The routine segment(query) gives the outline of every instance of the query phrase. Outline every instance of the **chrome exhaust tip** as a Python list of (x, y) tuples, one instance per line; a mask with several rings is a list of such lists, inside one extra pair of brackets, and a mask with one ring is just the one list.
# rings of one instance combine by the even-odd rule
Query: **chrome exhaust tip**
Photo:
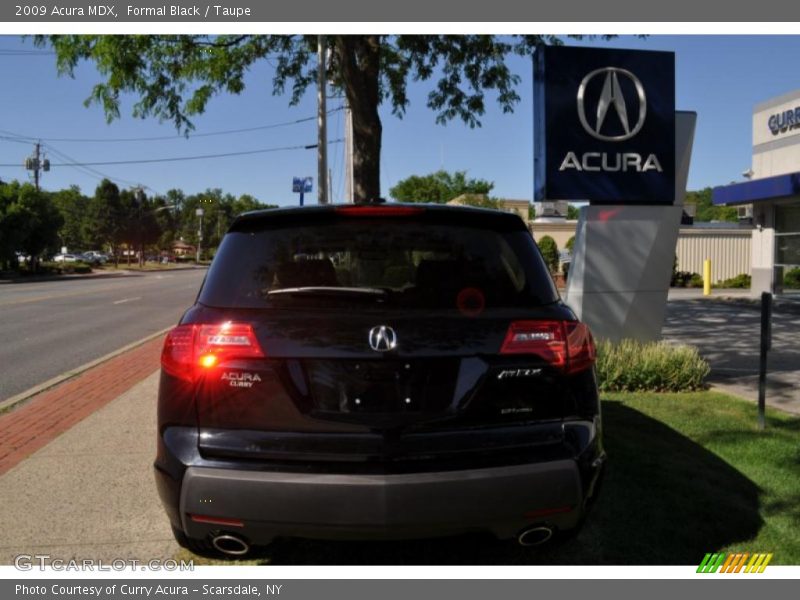
[(250, 545), (240, 537), (228, 534), (221, 534), (213, 537), (211, 541), (214, 548), (224, 554), (231, 556), (242, 556), (246, 554), (250, 551)]
[(517, 540), (520, 545), (526, 547), (539, 545), (548, 541), (553, 536), (553, 531), (550, 527), (542, 526), (536, 526), (524, 530), (518, 535)]

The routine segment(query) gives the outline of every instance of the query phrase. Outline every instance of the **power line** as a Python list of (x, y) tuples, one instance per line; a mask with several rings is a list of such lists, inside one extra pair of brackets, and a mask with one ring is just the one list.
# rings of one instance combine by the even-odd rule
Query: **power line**
[[(284, 151), (303, 150), (313, 149), (317, 147), (317, 143), (316, 144), (301, 145), (266, 148), (235, 152), (177, 157), (166, 157), (150, 159), (142, 159), (111, 161), (106, 161), (59, 163), (51, 163), (51, 166), (69, 166), (78, 167), (118, 165), (133, 164), (144, 164), (198, 160), (239, 156), (269, 153)], [(327, 142), (328, 144), (343, 143), (344, 139), (338, 139)], [(0, 164), (0, 167), (14, 167), (19, 165), (13, 164)]]
[(161, 195), (158, 191), (146, 185), (142, 185), (141, 183), (110, 176), (94, 168), (80, 165), (79, 161), (53, 147), (47, 143), (46, 148), (55, 155), (70, 162), (65, 166), (71, 166), (76, 170), (84, 174), (99, 180), (107, 179), (114, 182), (132, 187), (140, 186), (151, 191), (156, 195)]
[[(20, 134), (12, 134), (18, 139), (14, 141), (25, 140), (29, 141), (38, 140), (63, 143), (105, 143), (178, 140), (184, 137), (179, 135), (165, 136), (135, 137), (117, 138), (58, 138), (25, 136)], [(313, 116), (284, 122), (243, 128), (200, 133), (188, 136), (188, 139), (243, 133), (255, 131), (272, 129), (299, 124), (316, 120), (317, 116)], [(328, 111), (328, 115), (344, 110), (343, 105)], [(1, 133), (11, 134), (11, 132), (0, 130)], [(0, 139), (11, 139), (1, 137)]]

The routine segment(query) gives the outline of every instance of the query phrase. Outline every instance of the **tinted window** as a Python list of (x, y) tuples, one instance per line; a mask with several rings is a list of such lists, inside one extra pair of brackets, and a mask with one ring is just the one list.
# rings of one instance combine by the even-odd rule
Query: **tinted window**
[(407, 219), (354, 219), (314, 221), (304, 226), (258, 228), (231, 232), (224, 238), (198, 300), (207, 305), (229, 307), (331, 306), (340, 303), (377, 303), (410, 309), (519, 307), (549, 303), (557, 299), (555, 289), (530, 235), (525, 230), (499, 231), (471, 226), (421, 222)]

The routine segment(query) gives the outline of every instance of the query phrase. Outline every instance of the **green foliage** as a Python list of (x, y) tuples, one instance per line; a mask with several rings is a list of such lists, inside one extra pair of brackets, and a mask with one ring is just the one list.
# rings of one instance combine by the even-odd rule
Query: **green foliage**
[(420, 202), (445, 203), (461, 195), (477, 196), (481, 195), (485, 196), (490, 193), (494, 186), (492, 182), (480, 179), (468, 179), (465, 171), (457, 171), (453, 173), (442, 170), (423, 176), (413, 175), (400, 181), (389, 190), (390, 196), (399, 202)]
[(51, 197), (63, 220), (63, 224), (58, 233), (61, 245), (66, 246), (71, 250), (90, 248), (92, 233), (86, 225), (86, 216), (89, 203), (89, 198), (83, 195), (78, 187), (74, 185), (68, 188), (51, 193)]
[(720, 288), (728, 288), (743, 289), (751, 287), (751, 276), (748, 274), (740, 274), (736, 276), (713, 284), (713, 287)]
[(601, 391), (640, 391), (671, 392), (699, 390), (705, 388), (705, 379), (710, 372), (710, 366), (699, 354), (696, 348), (689, 346), (676, 346), (663, 342), (652, 342), (644, 343), (633, 340), (625, 340), (615, 343), (603, 340), (597, 343), (597, 368), (598, 380)]
[(118, 256), (124, 248), (137, 249), (141, 241), (145, 255), (171, 249), (173, 242), (182, 237), (189, 243), (196, 243), (198, 223), (194, 210), (202, 206), (206, 213), (203, 220), (204, 248), (217, 246), (236, 215), (247, 211), (275, 207), (261, 203), (251, 195), (244, 194), (238, 198), (219, 189), (188, 196), (179, 190), (171, 190), (163, 197), (150, 197), (136, 190), (121, 190), (109, 180), (102, 180), (92, 197), (84, 196), (76, 186), (53, 192), (36, 192), (32, 185), (15, 182), (0, 185), (0, 270), (19, 269), (15, 252), (33, 255), (32, 265), (25, 265), (25, 270), (36, 269), (41, 256), (56, 254), (64, 245), (72, 252), (91, 250), (104, 250)]
[(0, 185), (0, 268), (7, 269), (18, 268), (15, 252), (21, 252), (32, 257), (31, 266), (35, 271), (38, 264), (39, 255), (59, 247), (58, 232), (63, 224), (63, 220), (58, 210), (47, 193), (36, 190), (33, 185), (13, 183)]
[[(495, 36), (491, 35), (328, 35), (330, 53), (326, 72), (334, 90), (344, 93), (352, 112), (354, 136), (354, 177), (356, 198), (377, 198), (381, 193), (379, 176), (382, 127), (378, 108), (387, 101), (396, 117), (404, 114), (409, 104), (408, 81), (432, 82), (426, 103), (440, 125), (457, 118), (471, 127), (479, 126), (486, 109), (486, 95), (493, 97), (503, 112), (512, 112), (520, 99), (516, 87), (522, 79), (510, 69), (506, 60), (512, 56), (529, 56), (542, 45), (562, 43), (558, 37), (550, 35)], [(119, 118), (121, 98), (134, 97), (133, 116), (142, 118), (152, 116), (173, 122), (178, 130), (187, 134), (193, 129), (191, 118), (204, 112), (209, 101), (217, 94), (241, 94), (245, 89), (245, 76), (255, 64), (268, 60), (274, 65), (273, 94), (290, 93), (290, 105), (297, 105), (309, 87), (317, 85), (316, 35), (67, 35), (33, 36), (37, 47), (51, 46), (55, 50), (58, 73), (72, 76), (80, 62), (93, 61), (101, 77), (84, 104), (101, 104), (108, 121)]]
[(532, 201), (529, 205), (528, 212), (528, 219), (531, 221), (535, 220), (536, 216), (536, 212), (535, 205)]
[(575, 241), (575, 237), (573, 234), (567, 241), (565, 245), (565, 248), (571, 253), (572, 253), (574, 246)]
[(671, 287), (686, 287), (690, 288), (703, 287), (703, 279), (700, 274), (686, 271), (675, 271), (672, 276), (671, 283)]
[(794, 268), (787, 271), (784, 276), (784, 287), (788, 289), (800, 289), (800, 268)]
[(573, 205), (569, 203), (567, 210), (567, 214), (566, 218), (569, 220), (577, 220), (579, 217), (579, 209)]
[(698, 222), (722, 221), (738, 223), (738, 215), (735, 207), (719, 206), (712, 205), (712, 189), (708, 187), (698, 191), (687, 191), (685, 201), (686, 204), (696, 204), (697, 208), (694, 220)]
[(545, 262), (551, 273), (557, 273), (559, 264), (559, 254), (557, 245), (555, 241), (551, 236), (546, 235), (541, 238), (537, 244), (541, 252)]
[(78, 262), (45, 262), (41, 263), (41, 268), (39, 269), (39, 273), (53, 274), (85, 274), (93, 272), (91, 266), (80, 261)]

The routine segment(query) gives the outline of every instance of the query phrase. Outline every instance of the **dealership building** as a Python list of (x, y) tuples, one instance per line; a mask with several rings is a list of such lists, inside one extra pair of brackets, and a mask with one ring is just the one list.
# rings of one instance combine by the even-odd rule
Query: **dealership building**
[(752, 121), (753, 133), (752, 165), (744, 174), (748, 181), (714, 188), (713, 203), (739, 207), (740, 216), (752, 218), (751, 262), (752, 292), (759, 293), (766, 291), (778, 293), (782, 292), (784, 275), (787, 270), (800, 267), (800, 89), (759, 103), (754, 109)]

